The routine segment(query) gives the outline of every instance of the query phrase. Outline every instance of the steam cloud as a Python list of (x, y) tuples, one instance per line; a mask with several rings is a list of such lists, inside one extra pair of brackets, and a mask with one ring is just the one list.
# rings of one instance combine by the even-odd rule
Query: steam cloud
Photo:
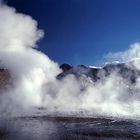
[(135, 43), (129, 46), (131, 47), (127, 50), (123, 52), (121, 52), (111, 53), (111, 52), (106, 55), (105, 56), (106, 59), (114, 61), (125, 62), (136, 59), (139, 59), (140, 57), (140, 43)]
[[(13, 87), (7, 94), (3, 95), (5, 97), (1, 98), (2, 102), (6, 102), (7, 100), (7, 104), (6, 107), (11, 107), (10, 102), (11, 104), (11, 100), (15, 105), (14, 109), (15, 108), (19, 106), (21, 106), (25, 108), (29, 108), (31, 106), (37, 106), (41, 105), (42, 95), (42, 86), (49, 81), (53, 80), (60, 71), (59, 70), (57, 64), (52, 61), (44, 54), (34, 49), (36, 47), (36, 43), (39, 39), (43, 37), (43, 31), (37, 29), (37, 22), (34, 20), (29, 16), (17, 13), (15, 9), (7, 6), (3, 4), (0, 8), (0, 33), (1, 31), (0, 38), (0, 54), (1, 66), (4, 67), (10, 71), (12, 78), (14, 86)], [(5, 98), (7, 99), (2, 99)], [(13, 106), (12, 109), (13, 111)]]
[[(0, 10), (0, 55), (1, 67), (4, 67), (10, 71), (12, 78), (13, 85), (8, 91), (4, 91), (4, 94), (1, 94), (0, 103), (1, 108), (0, 111), (4, 114), (4, 109), (13, 114), (21, 112), (31, 111), (35, 107), (43, 107), (47, 108), (47, 111), (53, 111), (68, 112), (73, 111), (78, 112), (82, 110), (85, 110), (95, 115), (97, 114), (106, 115), (119, 115), (140, 116), (139, 112), (140, 102), (139, 104), (140, 90), (139, 85), (140, 79), (138, 79), (136, 83), (132, 88), (130, 83), (125, 82), (116, 70), (108, 77), (106, 77), (102, 74), (98, 75), (105, 78), (101, 81), (94, 83), (89, 77), (85, 77), (81, 80), (77, 80), (73, 75), (69, 75), (61, 81), (57, 80), (56, 77), (61, 71), (58, 66), (58, 64), (49, 59), (46, 55), (36, 49), (36, 42), (42, 38), (44, 34), (43, 31), (37, 28), (37, 22), (29, 16), (23, 14), (17, 13), (15, 9), (5, 5), (1, 5)], [(140, 58), (140, 45), (137, 43), (131, 46), (128, 50), (124, 52), (114, 53), (110, 53), (106, 56), (110, 59), (119, 59), (119, 61), (127, 61), (136, 58)], [(133, 64), (136, 66), (139, 66), (138, 62)], [(81, 89), (84, 85), (85, 90), (81, 91)], [(130, 90), (134, 92), (134, 94), (130, 94)]]

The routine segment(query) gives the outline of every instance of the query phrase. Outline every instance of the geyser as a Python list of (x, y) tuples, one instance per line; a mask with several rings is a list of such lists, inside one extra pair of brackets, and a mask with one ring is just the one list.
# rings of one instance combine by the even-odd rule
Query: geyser
[[(0, 7), (0, 61), (1, 67), (7, 69), (10, 73), (12, 81), (12, 87), (5, 91), (1, 90), (0, 101), (0, 112), (1, 116), (4, 114), (10, 113), (12, 115), (16, 115), (22, 113), (27, 113), (31, 112), (34, 108), (39, 107), (43, 107), (47, 109), (44, 111), (54, 111), (65, 112), (67, 113), (72, 111), (77, 112), (84, 111), (95, 115), (100, 114), (98, 115), (125, 116), (123, 115), (132, 116), (136, 116), (140, 117), (139, 109), (140, 105), (139, 99), (140, 97), (140, 86), (139, 88), (140, 80), (139, 75), (137, 75), (136, 81), (133, 85), (128, 81), (121, 76), (117, 68), (111, 72), (109, 76), (105, 76), (105, 71), (103, 70), (96, 75), (102, 80), (94, 81), (92, 80), (91, 76), (87, 74), (89, 72), (87, 68), (84, 67), (68, 68), (66, 72), (66, 76), (60, 80), (55, 77), (62, 72), (59, 68), (58, 64), (49, 59), (46, 55), (36, 49), (37, 47), (36, 42), (40, 40), (44, 35), (43, 31), (37, 28), (37, 22), (29, 16), (19, 13), (17, 13), (15, 9), (2, 4)], [(140, 70), (139, 63), (139, 52), (136, 53), (135, 49), (139, 51), (140, 46), (137, 42), (137, 44), (132, 45), (128, 51), (115, 54), (115, 57), (123, 56), (123, 60), (127, 61), (134, 58), (135, 54), (137, 54), (137, 59), (130, 63), (129, 67), (135, 69)], [(78, 73), (79, 79), (74, 75)], [(111, 52), (109, 56), (112, 56)]]
[(31, 107), (32, 106), (41, 106), (42, 102), (42, 89), (43, 85), (48, 83), (49, 82), (54, 80), (56, 76), (60, 71), (56, 63), (55, 63), (49, 59), (46, 55), (41, 52), (37, 51), (35, 48), (37, 47), (36, 43), (39, 39), (43, 37), (43, 31), (37, 29), (37, 22), (34, 20), (29, 16), (17, 13), (15, 9), (7, 6), (3, 4), (0, 8), (0, 33), (1, 31), (0, 38), (0, 55), (1, 67), (8, 69), (11, 75), (13, 83), (13, 87), (7, 91), (5, 91), (6, 93), (2, 95), (1, 100), (1, 104), (5, 105), (6, 108), (10, 107), (10, 111), (14, 110), (17, 107), (22, 107), (27, 109)]

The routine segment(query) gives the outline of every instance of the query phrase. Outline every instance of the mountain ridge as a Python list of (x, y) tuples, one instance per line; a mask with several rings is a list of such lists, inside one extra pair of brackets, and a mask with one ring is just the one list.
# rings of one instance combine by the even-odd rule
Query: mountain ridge
[(102, 67), (94, 67), (82, 65), (79, 65), (74, 67), (68, 64), (64, 64), (60, 65), (60, 68), (64, 71), (58, 75), (57, 78), (58, 79), (60, 80), (67, 76), (67, 75), (72, 74), (77, 78), (81, 77), (83, 75), (87, 77), (89, 77), (95, 82), (102, 79), (102, 77), (107, 77), (114, 73), (115, 72), (120, 75), (123, 79), (127, 80), (132, 83), (135, 83), (137, 79), (140, 75), (140, 69), (137, 68), (134, 63), (136, 62), (134, 61), (129, 61), (131, 62), (121, 63), (111, 63), (106, 65)]

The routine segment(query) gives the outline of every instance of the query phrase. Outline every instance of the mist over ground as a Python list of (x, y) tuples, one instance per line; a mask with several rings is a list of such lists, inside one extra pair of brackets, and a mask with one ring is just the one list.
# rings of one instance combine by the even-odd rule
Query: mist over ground
[[(136, 82), (133, 84), (129, 81), (124, 80), (118, 71), (114, 70), (107, 78), (103, 71), (97, 75), (102, 79), (96, 82), (95, 82), (89, 77), (83, 75), (79, 80), (74, 75), (70, 74), (64, 78), (60, 80), (55, 77), (62, 72), (57, 63), (52, 60), (45, 54), (37, 50), (37, 43), (44, 35), (43, 30), (38, 29), (38, 25), (36, 21), (29, 16), (19, 13), (17, 13), (15, 9), (4, 4), (1, 4), (0, 9), (0, 64), (1, 68), (8, 69), (11, 77), (12, 84), (9, 88), (5, 90), (1, 90), (0, 101), (0, 115), (7, 115), (15, 116), (26, 113), (27, 114), (31, 112), (36, 108), (42, 107), (46, 109), (46, 113), (49, 112), (55, 112), (55, 111), (68, 113), (72, 111), (73, 112), (79, 113), (83, 111), (96, 115), (123, 116), (140, 117), (139, 109), (140, 105), (140, 89), (139, 85), (140, 83), (140, 79), (138, 75)], [(110, 53), (104, 56), (110, 62), (114, 61), (125, 62), (132, 62), (127, 64), (129, 68), (140, 70), (140, 43), (133, 43), (129, 49), (123, 52), (114, 53)]]

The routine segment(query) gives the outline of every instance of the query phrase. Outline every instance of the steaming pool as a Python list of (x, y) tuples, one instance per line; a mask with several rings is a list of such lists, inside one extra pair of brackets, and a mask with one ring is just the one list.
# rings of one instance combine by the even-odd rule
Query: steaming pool
[(44, 115), (42, 116), (37, 116), (19, 117), (7, 119), (2, 119), (1, 117), (0, 124), (0, 140), (94, 140), (117, 140), (125, 140), (140, 139), (140, 121), (136, 120), (124, 119), (114, 119), (95, 117), (96, 118), (78, 117), (72, 117), (64, 116), (66, 117), (58, 116), (57, 117)]

